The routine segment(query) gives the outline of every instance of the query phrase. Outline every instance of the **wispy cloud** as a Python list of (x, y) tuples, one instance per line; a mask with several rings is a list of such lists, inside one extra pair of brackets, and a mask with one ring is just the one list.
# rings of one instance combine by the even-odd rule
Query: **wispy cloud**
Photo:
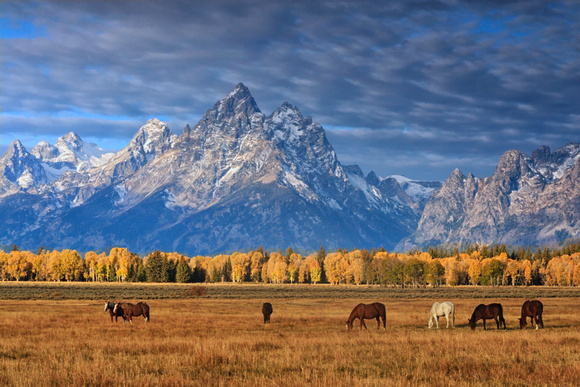
[(554, 148), (579, 139), (577, 86), (580, 82), (580, 54), (578, 48), (579, 2), (408, 1), (402, 2), (364, 1), (295, 1), (291, 2), (235, 1), (190, 2), (185, 0), (155, 1), (28, 1), (4, 0), (1, 5), (2, 44), (0, 104), (2, 108), (2, 147), (15, 138), (42, 139), (74, 130), (100, 143), (121, 144), (150, 117), (166, 117), (175, 133), (188, 123), (194, 125), (203, 113), (241, 81), (247, 84), (263, 112), (268, 114), (286, 100), (329, 129), (329, 137), (343, 163), (356, 163), (381, 175), (397, 173), (416, 178), (444, 179), (455, 167), (484, 176), (492, 173), (494, 165), (505, 150), (516, 148), (529, 152), (543, 143)]

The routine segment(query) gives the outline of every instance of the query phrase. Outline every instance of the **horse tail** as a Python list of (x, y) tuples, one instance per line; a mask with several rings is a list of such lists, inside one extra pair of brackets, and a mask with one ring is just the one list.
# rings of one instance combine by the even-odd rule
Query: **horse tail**
[(452, 307), (453, 319), (453, 328), (455, 328), (455, 307), (454, 303)]
[(537, 311), (537, 315), (541, 328), (544, 328), (543, 320), (542, 316), (543, 312), (543, 304), (539, 301), (538, 300)]
[(147, 303), (141, 302), (141, 307), (143, 315), (145, 318), (146, 322), (149, 322), (150, 320), (150, 309)]
[(503, 315), (503, 308), (501, 304), (499, 304), (499, 315), (500, 323), (503, 322), (504, 328), (505, 329), (507, 329), (506, 324), (506, 322)]

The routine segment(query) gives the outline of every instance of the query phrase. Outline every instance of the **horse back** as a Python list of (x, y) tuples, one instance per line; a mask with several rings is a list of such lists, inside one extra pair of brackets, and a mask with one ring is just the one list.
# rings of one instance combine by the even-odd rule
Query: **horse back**
[(376, 302), (374, 303), (369, 305), (361, 304), (359, 305), (363, 305), (365, 318), (374, 318), (383, 316), (387, 316), (386, 315), (385, 305), (381, 303)]
[(473, 313), (472, 318), (479, 319), (490, 319), (499, 316), (503, 318), (503, 309), (501, 304), (495, 303), (490, 305), (481, 304), (477, 306)]
[(138, 305), (141, 309), (141, 310), (144, 315), (147, 314), (148, 316), (149, 312), (149, 305), (144, 302), (139, 302)]
[(543, 311), (543, 305), (540, 301), (536, 300), (529, 301), (528, 299), (522, 306), (522, 316), (526, 315), (527, 316), (532, 317), (537, 316), (535, 315), (541, 316)]
[(273, 308), (271, 304), (272, 303), (267, 302), (265, 304), (264, 302), (262, 308), (262, 312), (264, 315), (268, 315), (273, 313)]
[(372, 304), (376, 309), (381, 316), (386, 314), (386, 309), (384, 304), (377, 302)]

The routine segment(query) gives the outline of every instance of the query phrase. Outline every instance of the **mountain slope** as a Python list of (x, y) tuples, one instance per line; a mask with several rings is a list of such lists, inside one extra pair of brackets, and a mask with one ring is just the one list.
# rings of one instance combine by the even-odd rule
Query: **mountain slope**
[[(50, 195), (25, 196), (18, 200), (34, 201), (37, 208), (46, 208), (46, 211), (23, 214), (25, 227), (5, 229), (0, 225), (0, 233), (7, 232), (0, 239), (35, 246), (39, 244), (83, 250), (104, 248), (114, 245), (125, 246), (136, 252), (146, 252), (156, 248), (191, 253), (209, 253), (226, 250), (253, 248), (258, 245), (271, 248), (285, 248), (318, 249), (323, 243), (327, 248), (384, 246), (391, 249), (396, 242), (413, 231), (419, 218), (415, 203), (407, 196), (407, 202), (380, 196), (370, 198), (352, 183), (327, 139), (323, 128), (290, 104), (284, 103), (269, 116), (263, 115), (246, 86), (238, 84), (234, 90), (208, 110), (193, 128), (187, 126), (178, 137), (172, 134), (167, 125), (157, 120), (151, 120), (138, 131), (128, 146), (108, 159), (106, 163), (89, 169), (63, 173), (59, 179), (50, 183)], [(15, 214), (17, 201), (15, 197), (0, 203), (0, 211)], [(54, 158), (56, 151), (44, 145), (36, 151), (43, 158)]]
[(502, 243), (514, 245), (547, 244), (562, 242), (566, 238), (580, 238), (580, 143), (571, 143), (551, 153), (549, 147), (543, 147), (533, 152), (532, 158), (519, 151), (507, 151), (501, 158), (494, 174), (490, 178), (478, 179), (470, 175), (466, 177), (458, 169), (447, 179), (442, 188), (435, 192), (425, 207), (416, 232), (396, 247), (400, 249), (408, 249), (413, 247), (446, 243), (478, 242), (483, 244), (492, 243)]

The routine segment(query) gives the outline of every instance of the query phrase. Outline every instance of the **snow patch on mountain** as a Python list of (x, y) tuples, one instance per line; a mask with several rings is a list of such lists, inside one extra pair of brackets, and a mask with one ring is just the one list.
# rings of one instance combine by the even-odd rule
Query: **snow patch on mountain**
[[(428, 185), (424, 182), (411, 179), (401, 175), (390, 175), (389, 177), (396, 179), (400, 186), (409, 196), (412, 200), (416, 202), (427, 199), (432, 195), (434, 191), (440, 187), (434, 184), (430, 184)], [(385, 180), (382, 177), (381, 180)]]

